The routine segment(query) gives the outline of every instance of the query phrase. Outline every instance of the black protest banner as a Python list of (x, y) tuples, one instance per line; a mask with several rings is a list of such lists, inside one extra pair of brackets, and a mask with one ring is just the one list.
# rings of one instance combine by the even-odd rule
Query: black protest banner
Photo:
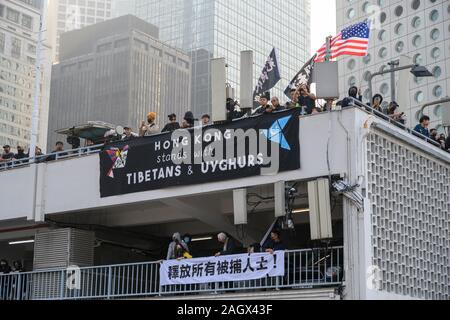
[(153, 136), (114, 143), (106, 146), (100, 154), (100, 189), (101, 197), (107, 197), (172, 187), (236, 179), (264, 174), (296, 170), (300, 168), (299, 123), (299, 110), (293, 110), (239, 120), (228, 124), (183, 130)]
[(280, 69), (278, 64), (278, 60), (275, 47), (273, 48), (266, 62), (253, 94), (254, 106), (256, 109), (259, 105), (260, 99), (262, 95), (263, 95), (271, 89), (281, 80)]

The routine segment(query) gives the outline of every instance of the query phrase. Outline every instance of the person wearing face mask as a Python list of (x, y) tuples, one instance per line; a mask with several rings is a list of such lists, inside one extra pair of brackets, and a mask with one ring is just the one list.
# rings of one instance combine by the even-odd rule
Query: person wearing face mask
[(167, 253), (167, 257), (166, 260), (171, 260), (188, 258), (192, 258), (189, 253), (189, 248), (187, 244), (181, 238), (181, 234), (179, 233), (174, 233), (172, 237), (172, 241), (169, 245)]

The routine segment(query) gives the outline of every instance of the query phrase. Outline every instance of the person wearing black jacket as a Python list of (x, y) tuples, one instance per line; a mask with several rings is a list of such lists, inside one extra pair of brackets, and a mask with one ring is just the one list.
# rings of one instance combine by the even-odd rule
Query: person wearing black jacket
[(357, 86), (352, 86), (351, 88), (350, 86), (348, 93), (348, 97), (343, 99), (343, 100), (338, 102), (337, 105), (339, 105), (343, 108), (345, 108), (351, 106), (353, 101), (352, 102), (352, 98), (360, 101), (361, 103), (363, 98), (361, 94), (361, 90), (356, 87)]
[(11, 268), (6, 260), (2, 259), (1, 261), (0, 259), (0, 274), (9, 274), (11, 272)]
[(217, 236), (219, 243), (223, 244), (223, 249), (222, 251), (215, 254), (215, 256), (225, 256), (229, 255), (238, 254), (239, 253), (239, 249), (236, 240), (224, 233), (221, 233)]
[(273, 252), (286, 250), (286, 247), (282, 241), (281, 236), (281, 232), (278, 230), (274, 229), (271, 233), (271, 239), (267, 241), (263, 248), (265, 252), (273, 254)]
[(180, 129), (180, 126), (178, 122), (177, 123), (177, 118), (175, 114), (172, 114), (168, 116), (169, 120), (169, 123), (163, 128), (162, 133), (167, 132), (172, 132), (177, 130)]
[(18, 146), (17, 149), (17, 154), (15, 154), (14, 158), (17, 160), (23, 159), (27, 158), (27, 154), (26, 156), (25, 151), (21, 146)]

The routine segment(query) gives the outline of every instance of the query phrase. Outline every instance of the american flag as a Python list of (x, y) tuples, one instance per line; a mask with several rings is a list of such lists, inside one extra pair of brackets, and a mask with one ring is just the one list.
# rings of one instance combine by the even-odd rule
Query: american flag
[[(362, 56), (366, 56), (368, 51), (369, 44), (370, 30), (369, 22), (365, 22), (359, 23), (348, 27), (331, 40), (331, 59), (333, 59), (343, 55)], [(315, 62), (322, 62), (325, 60), (326, 52), (326, 43), (318, 50)]]

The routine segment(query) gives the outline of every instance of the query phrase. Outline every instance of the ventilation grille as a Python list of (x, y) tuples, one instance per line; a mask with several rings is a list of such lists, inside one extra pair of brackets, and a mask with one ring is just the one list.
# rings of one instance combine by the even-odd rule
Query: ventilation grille
[(449, 299), (450, 247), (450, 167), (421, 155), (410, 149), (376, 134), (371, 134), (368, 139), (368, 171), (369, 193), (372, 206), (372, 215), (371, 219), (372, 233), (373, 264), (382, 270), (381, 291), (422, 299)]
[(68, 228), (49, 231), (36, 234), (34, 253), (34, 270), (50, 269), (55, 268), (66, 268), (75, 265), (81, 267), (93, 266), (94, 257), (94, 246), (95, 238), (93, 232), (72, 229)]

